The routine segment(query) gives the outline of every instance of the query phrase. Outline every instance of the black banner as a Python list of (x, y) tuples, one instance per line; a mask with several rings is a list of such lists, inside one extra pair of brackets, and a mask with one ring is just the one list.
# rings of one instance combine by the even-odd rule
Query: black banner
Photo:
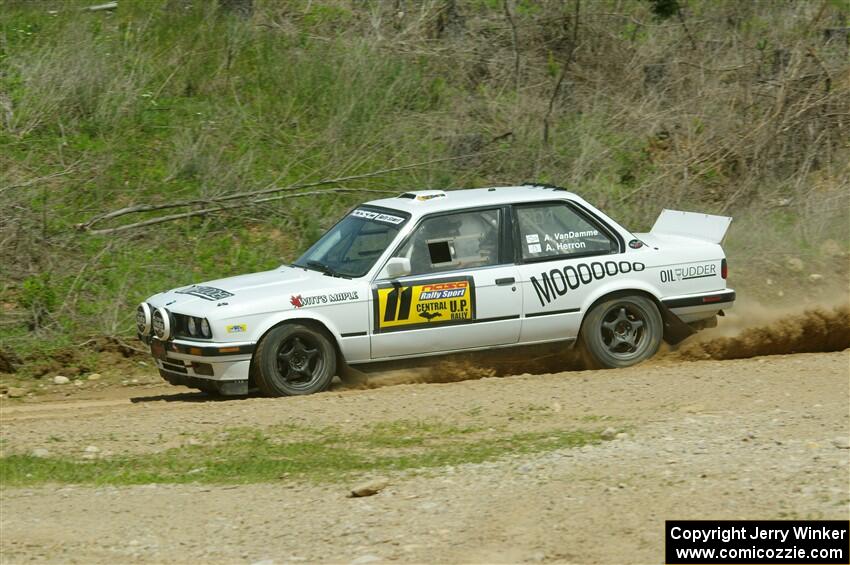
[(731, 520), (683, 520), (665, 522), (665, 562), (670, 565), (679, 564), (695, 565), (706, 564), (812, 564), (822, 565), (850, 563), (850, 520), (767, 520), (763, 521)]

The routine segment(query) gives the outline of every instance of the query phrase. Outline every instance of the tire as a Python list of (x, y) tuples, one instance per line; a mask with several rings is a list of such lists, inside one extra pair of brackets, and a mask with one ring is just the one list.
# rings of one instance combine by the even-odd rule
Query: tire
[(336, 371), (336, 350), (328, 337), (322, 332), (301, 324), (284, 324), (269, 331), (259, 344), (255, 352), (256, 376), (256, 384), (262, 393), (269, 397), (304, 395), (324, 391), (330, 386)]
[(621, 368), (635, 365), (653, 356), (659, 348), (663, 335), (663, 322), (657, 307), (651, 299), (638, 295), (622, 295), (609, 298), (593, 307), (584, 320), (580, 337), (582, 348), (595, 368)]

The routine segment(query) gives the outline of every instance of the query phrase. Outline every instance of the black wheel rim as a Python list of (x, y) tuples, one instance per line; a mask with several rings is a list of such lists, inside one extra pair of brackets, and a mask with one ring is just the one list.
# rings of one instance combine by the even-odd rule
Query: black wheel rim
[(283, 340), (277, 350), (277, 374), (288, 387), (298, 389), (307, 389), (319, 379), (324, 367), (324, 359), (320, 349), (320, 344), (311, 336), (307, 334), (296, 333)]
[(645, 345), (649, 340), (647, 336), (647, 315), (642, 309), (631, 303), (618, 303), (608, 309), (603, 316), (600, 328), (603, 343), (610, 354), (620, 359), (627, 360), (632, 359), (640, 355)]

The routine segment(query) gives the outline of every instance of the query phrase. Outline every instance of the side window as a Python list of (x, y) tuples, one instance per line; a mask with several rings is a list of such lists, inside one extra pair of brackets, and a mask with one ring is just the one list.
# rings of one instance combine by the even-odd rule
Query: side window
[(499, 243), (500, 211), (496, 209), (443, 215), (427, 219), (420, 224), (409, 240), (397, 255), (409, 258), (411, 262), (411, 274), (416, 275), (499, 264)]
[(588, 221), (565, 203), (554, 203), (516, 207), (516, 214), (520, 237), (520, 244), (523, 260), (530, 260), (563, 256), (612, 253), (618, 250), (616, 242), (592, 223)]

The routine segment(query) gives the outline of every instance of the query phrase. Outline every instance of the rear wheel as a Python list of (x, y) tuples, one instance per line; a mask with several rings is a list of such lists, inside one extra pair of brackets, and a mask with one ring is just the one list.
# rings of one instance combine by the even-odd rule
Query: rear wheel
[(305, 395), (326, 390), (332, 382), (336, 369), (336, 351), (329, 339), (322, 332), (300, 324), (285, 324), (270, 330), (259, 344), (255, 353), (256, 373), (256, 383), (261, 392), (269, 396)]
[(632, 366), (645, 360), (657, 353), (663, 334), (663, 324), (661, 316), (655, 304), (647, 297), (636, 295), (626, 295), (608, 299), (594, 306), (588, 314), (582, 326), (580, 339), (584, 349), (594, 364), (601, 368), (618, 368)]

